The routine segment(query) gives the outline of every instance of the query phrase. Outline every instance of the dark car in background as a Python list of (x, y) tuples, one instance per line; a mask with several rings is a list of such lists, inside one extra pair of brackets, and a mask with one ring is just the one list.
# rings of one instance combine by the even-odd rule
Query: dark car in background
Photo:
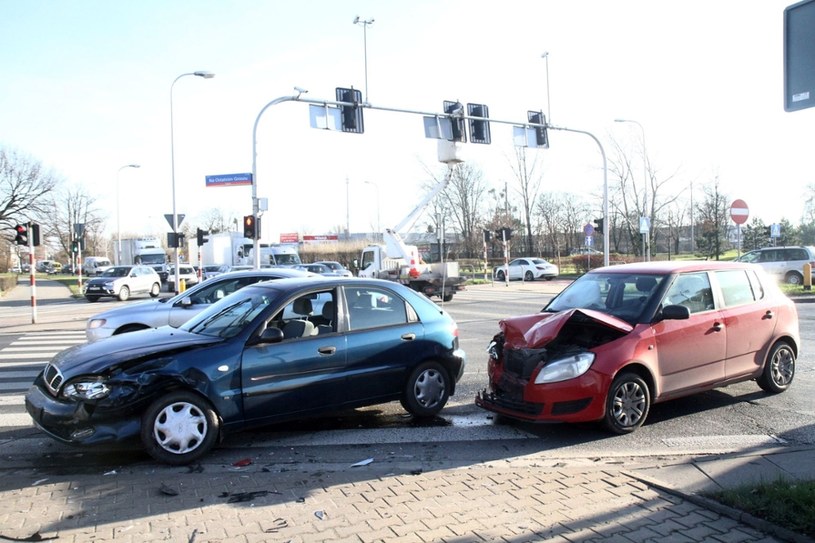
[(596, 269), (584, 275), (556, 296), (540, 313), (504, 319), (488, 350), (489, 388), (476, 396), (477, 405), (510, 418), (536, 422), (602, 421), (614, 433), (630, 433), (644, 423), (652, 404), (747, 380), (755, 380), (762, 389), (773, 394), (785, 391), (793, 381), (800, 342), (796, 306), (762, 269), (749, 263), (711, 262), (657, 262), (620, 265)]
[(201, 458), (225, 434), (245, 428), (398, 400), (415, 417), (433, 417), (445, 406), (465, 368), (466, 356), (459, 348), (457, 324), (444, 310), (414, 290), (390, 281), (349, 278), (291, 278), (257, 283), (243, 288), (206, 309), (177, 329), (169, 327), (139, 331), (73, 347), (55, 356), (35, 380), (26, 397), (26, 409), (37, 426), (59, 441), (78, 445), (90, 445), (139, 439), (145, 450), (158, 461), (174, 465), (186, 464)]

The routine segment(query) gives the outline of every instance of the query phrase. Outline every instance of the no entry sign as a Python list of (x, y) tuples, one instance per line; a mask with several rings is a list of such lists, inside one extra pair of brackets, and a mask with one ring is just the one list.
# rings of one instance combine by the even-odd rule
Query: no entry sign
[(747, 204), (742, 199), (737, 199), (731, 204), (730, 211), (730, 215), (732, 219), (735, 223), (740, 225), (745, 223), (749, 216), (749, 210)]

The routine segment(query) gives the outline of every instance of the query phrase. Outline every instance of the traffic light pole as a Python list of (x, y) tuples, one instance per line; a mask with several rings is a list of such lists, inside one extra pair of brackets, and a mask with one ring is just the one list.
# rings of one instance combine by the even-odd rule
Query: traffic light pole
[(30, 281), (31, 295), (31, 323), (36, 325), (37, 321), (36, 290), (35, 265), (33, 237), (31, 234), (31, 223), (29, 223), (28, 231), (29, 231), (28, 241), (29, 257)]

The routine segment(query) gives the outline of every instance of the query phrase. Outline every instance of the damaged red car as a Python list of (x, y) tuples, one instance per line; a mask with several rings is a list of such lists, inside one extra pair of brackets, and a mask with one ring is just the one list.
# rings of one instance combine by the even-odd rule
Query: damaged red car
[(611, 432), (622, 434), (632, 432), (645, 422), (652, 404), (751, 379), (770, 394), (784, 392), (793, 381), (800, 342), (796, 306), (761, 269), (747, 263), (706, 262), (652, 262), (599, 268), (583, 275), (558, 295), (539, 313), (500, 320), (500, 331), (489, 345), (489, 388), (476, 395), (476, 405), (507, 417), (531, 422), (571, 422), (602, 421)]

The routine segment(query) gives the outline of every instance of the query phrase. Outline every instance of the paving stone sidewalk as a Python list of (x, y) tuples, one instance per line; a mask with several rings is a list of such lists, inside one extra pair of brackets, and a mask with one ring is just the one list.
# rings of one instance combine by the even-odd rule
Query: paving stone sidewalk
[(163, 541), (186, 542), (422, 542), (541, 541), (566, 542), (768, 542), (780, 540), (747, 525), (643, 481), (621, 469), (497, 467), (482, 465), (422, 472), (388, 473), (368, 466), (335, 471), (315, 469), (282, 469), (250, 465), (245, 468), (191, 468), (143, 467), (73, 477), (40, 473), (36, 470), (11, 470), (0, 473), (0, 536), (36, 541), (51, 538), (60, 542), (130, 542)]

